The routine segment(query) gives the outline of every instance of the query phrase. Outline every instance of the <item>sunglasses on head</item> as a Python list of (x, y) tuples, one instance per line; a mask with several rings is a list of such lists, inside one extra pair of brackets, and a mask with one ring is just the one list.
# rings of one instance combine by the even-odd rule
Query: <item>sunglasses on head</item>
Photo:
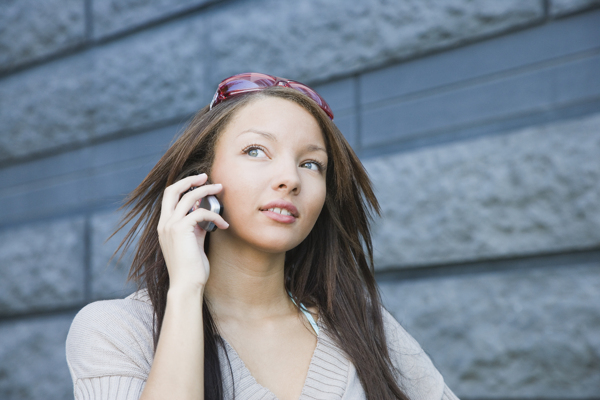
[(333, 120), (333, 113), (331, 109), (324, 99), (314, 90), (307, 86), (299, 82), (265, 74), (259, 73), (242, 73), (227, 78), (220, 83), (214, 96), (210, 104), (210, 109), (222, 102), (233, 96), (244, 93), (259, 91), (269, 87), (280, 86), (291, 88), (304, 94), (316, 102), (323, 111)]

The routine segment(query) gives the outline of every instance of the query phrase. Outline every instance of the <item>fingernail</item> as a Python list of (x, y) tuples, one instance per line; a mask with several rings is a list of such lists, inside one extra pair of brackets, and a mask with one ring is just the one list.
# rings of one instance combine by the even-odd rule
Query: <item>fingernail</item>
[(201, 173), (199, 174), (197, 175), (199, 176), (206, 176), (206, 173)]
[(222, 188), (222, 184), (218, 183), (214, 185), (217, 186), (215, 187)]

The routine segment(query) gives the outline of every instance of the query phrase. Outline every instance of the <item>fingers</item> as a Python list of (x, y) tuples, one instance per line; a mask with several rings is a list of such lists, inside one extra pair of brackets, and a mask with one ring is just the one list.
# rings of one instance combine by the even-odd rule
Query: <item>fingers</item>
[(166, 188), (163, 194), (162, 205), (162, 213), (170, 216), (171, 212), (175, 209), (180, 199), (182, 193), (194, 186), (202, 186), (208, 179), (206, 173), (201, 174), (187, 177), (173, 184)]
[[(195, 205), (203, 198), (210, 195), (215, 195), (222, 191), (222, 184), (203, 185), (207, 182), (207, 175), (203, 173), (198, 175), (187, 177), (166, 188), (163, 195), (161, 214), (158, 225), (159, 232), (163, 232), (167, 226), (179, 225), (180, 222), (188, 226), (195, 225), (199, 222), (206, 221), (212, 221), (219, 229), (227, 229), (229, 225), (221, 216), (216, 213), (203, 209), (196, 209)], [(189, 212), (194, 207), (195, 211)]]
[(229, 225), (220, 215), (214, 212), (207, 210), (203, 208), (199, 208), (188, 215), (185, 219), (191, 219), (197, 223), (205, 221), (209, 221), (214, 223), (219, 229), (228, 229)]
[(174, 210), (173, 215), (176, 218), (182, 218), (189, 213), (192, 208), (198, 205), (199, 201), (203, 198), (210, 195), (215, 195), (221, 192), (222, 188), (222, 184), (212, 184), (210, 185), (206, 185), (196, 188), (188, 193), (184, 194)]

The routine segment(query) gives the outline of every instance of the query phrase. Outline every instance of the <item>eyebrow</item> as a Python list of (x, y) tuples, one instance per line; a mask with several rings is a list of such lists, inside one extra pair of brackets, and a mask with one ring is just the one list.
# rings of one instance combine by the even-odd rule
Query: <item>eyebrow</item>
[(246, 133), (255, 133), (263, 136), (272, 141), (277, 141), (276, 137), (272, 134), (267, 132), (254, 129), (248, 129), (246, 130), (241, 132), (237, 137), (238, 137)]
[(310, 152), (315, 151), (321, 151), (327, 154), (327, 150), (322, 147), (317, 145), (312, 144), (307, 146), (307, 150)]
[[(271, 133), (255, 129), (248, 129), (246, 130), (241, 132), (237, 137), (238, 137), (246, 133), (253, 133), (258, 134), (274, 142), (277, 142), (277, 138), (272, 134)], [(307, 151), (321, 151), (327, 154), (327, 150), (324, 148), (320, 146), (313, 144), (308, 144), (310, 145), (306, 146)]]

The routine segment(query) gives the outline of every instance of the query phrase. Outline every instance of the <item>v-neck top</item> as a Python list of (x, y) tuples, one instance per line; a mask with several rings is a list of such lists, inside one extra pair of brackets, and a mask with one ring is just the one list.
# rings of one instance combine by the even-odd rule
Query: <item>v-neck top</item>
[[(325, 385), (331, 399), (341, 399), (343, 395), (349, 366), (346, 360), (336, 347), (331, 345), (331, 341), (322, 330), (322, 326), (318, 326), (320, 333), (317, 339), (317, 344), (313, 353), (301, 395), (299, 400), (322, 398), (322, 390), (314, 390), (321, 388)], [(224, 360), (228, 355), (232, 373), (228, 368), (221, 368), (224, 373), (224, 386), (226, 390), (226, 398), (232, 398), (235, 389), (236, 399), (276, 400), (277, 398), (271, 391), (258, 383), (231, 344), (224, 339), (225, 349), (220, 349), (220, 360)]]
[[(66, 349), (67, 360), (73, 381), (75, 399), (80, 400), (112, 399), (121, 400), (139, 399), (150, 371), (154, 355), (153, 342), (153, 309), (146, 291), (141, 290), (124, 299), (93, 302), (83, 308), (74, 319), (67, 338)], [(354, 366), (319, 319), (317, 323), (319, 334), (299, 400), (362, 400), (366, 398)], [(442, 377), (418, 344), (393, 318), (387, 311), (383, 310), (386, 338), (393, 363), (400, 372), (397, 381), (411, 400), (458, 400), (446, 385)], [(232, 399), (234, 392), (236, 400), (278, 400), (272, 392), (258, 383), (233, 347), (225, 340), (225, 346), (218, 348), (226, 399)]]

